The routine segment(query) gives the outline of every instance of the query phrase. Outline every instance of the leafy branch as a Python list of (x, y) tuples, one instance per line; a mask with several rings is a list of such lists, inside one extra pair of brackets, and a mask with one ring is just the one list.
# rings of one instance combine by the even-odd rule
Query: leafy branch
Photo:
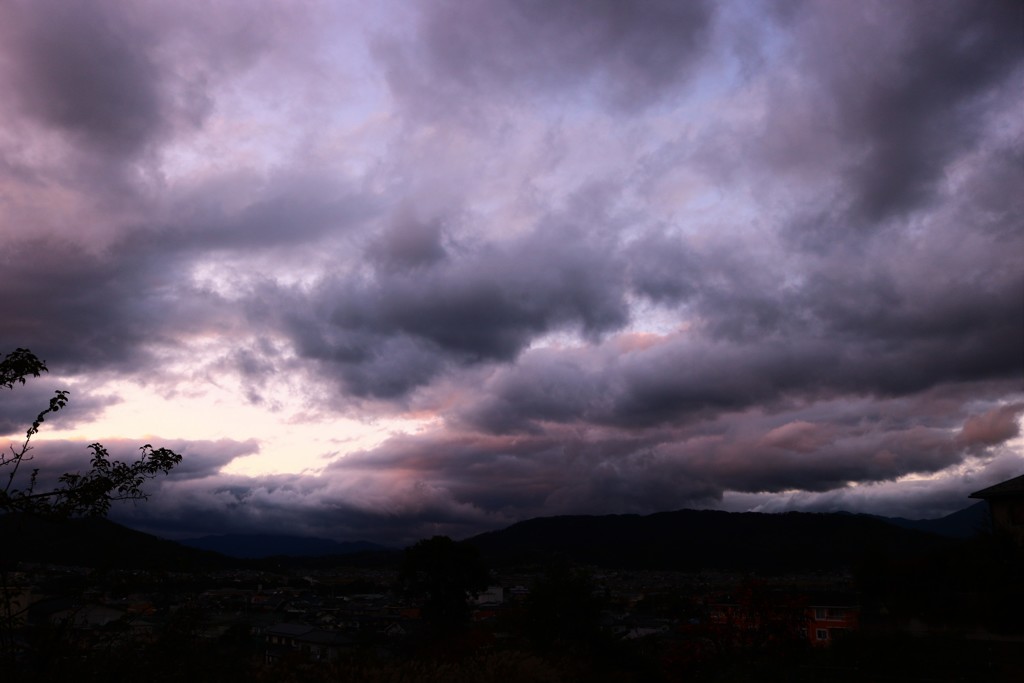
[[(0, 468), (9, 467), (6, 483), (0, 493), (0, 513), (23, 512), (63, 517), (84, 516), (100, 516), (107, 513), (112, 502), (124, 500), (143, 500), (148, 497), (143, 488), (147, 480), (168, 472), (181, 462), (181, 456), (169, 448), (155, 448), (149, 444), (142, 446), (139, 458), (131, 463), (112, 460), (106, 448), (97, 442), (89, 445), (92, 455), (89, 468), (85, 473), (71, 472), (60, 475), (54, 488), (42, 492), (36, 491), (39, 469), (33, 469), (25, 484), (19, 486), (18, 474), (23, 464), (32, 460), (33, 440), (48, 416), (65, 408), (69, 400), (69, 391), (59, 389), (49, 401), (49, 405), (35, 417), (20, 446), (10, 445), (8, 454), (0, 452)], [(39, 376), (48, 370), (45, 363), (25, 348), (17, 348), (0, 362), (0, 387), (11, 389), (17, 384), (25, 384), (26, 378)]]

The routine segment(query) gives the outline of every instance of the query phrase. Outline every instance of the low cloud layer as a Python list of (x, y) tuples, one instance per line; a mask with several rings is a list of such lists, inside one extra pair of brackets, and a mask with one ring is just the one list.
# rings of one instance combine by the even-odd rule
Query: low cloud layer
[[(209, 8), (160, 4), (9, 2), (0, 11), (0, 111), (6, 123), (0, 135), (0, 351), (27, 346), (47, 360), (54, 376), (0, 396), (0, 430), (14, 441), (54, 387), (72, 387), (74, 409), (45, 448), (61, 453), (93, 424), (126, 443), (150, 430), (142, 423), (116, 435), (107, 417), (141, 392), (224, 417), (221, 425), (178, 423), (153, 436), (188, 450), (181, 470), (159, 484), (150, 503), (117, 513), (136, 525), (173, 535), (256, 529), (402, 542), (435, 532), (464, 535), (532, 516), (570, 512), (647, 512), (691, 506), (737, 509), (851, 509), (914, 515), (942, 514), (967, 504), (966, 493), (1024, 470), (1020, 431), (1024, 402), (1024, 200), (1022, 7), (1017, 2), (868, 3), (523, 2), (258, 5), (228, 2)], [(285, 446), (266, 435), (271, 422), (296, 430)], [(378, 432), (369, 442), (343, 431), (342, 419)]]

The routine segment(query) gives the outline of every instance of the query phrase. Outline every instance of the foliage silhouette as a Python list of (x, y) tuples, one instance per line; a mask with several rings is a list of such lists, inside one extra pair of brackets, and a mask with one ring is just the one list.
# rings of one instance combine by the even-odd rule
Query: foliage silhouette
[[(39, 469), (22, 467), (34, 459), (32, 441), (47, 418), (65, 408), (69, 400), (69, 391), (57, 390), (46, 408), (37, 414), (20, 445), (10, 444), (9, 453), (0, 451), (0, 515), (13, 515), (18, 522), (33, 517), (62, 520), (78, 517), (99, 517), (105, 515), (114, 501), (145, 499), (144, 483), (160, 474), (168, 474), (181, 460), (182, 456), (167, 448), (155, 448), (149, 444), (142, 445), (140, 458), (131, 462), (114, 461), (103, 444), (93, 443), (87, 447), (91, 452), (88, 469), (83, 472), (68, 472), (58, 476), (55, 485), (39, 488)], [(21, 675), (16, 665), (24, 647), (16, 636), (22, 626), (28, 605), (22, 603), (23, 587), (11, 585), (10, 572), (15, 565), (15, 553), (7, 546), (0, 555), (0, 668), (10, 675)], [(28, 349), (18, 348), (0, 360), (0, 388), (12, 389), (48, 371), (46, 364)]]
[(399, 579), (400, 586), (406, 595), (421, 599), (424, 619), (440, 630), (448, 631), (456, 629), (467, 623), (470, 612), (468, 598), (486, 587), (489, 577), (476, 549), (468, 544), (458, 543), (445, 536), (436, 536), (430, 539), (424, 539), (407, 549), (400, 568)]
[[(22, 466), (33, 459), (31, 442), (48, 416), (65, 408), (69, 400), (69, 391), (59, 389), (49, 401), (49, 405), (36, 416), (19, 446), (10, 445), (10, 454), (0, 452), (0, 471), (7, 475), (0, 493), (0, 513), (30, 513), (58, 517), (97, 516), (106, 514), (112, 502), (122, 500), (138, 500), (148, 498), (143, 488), (146, 481), (160, 474), (166, 474), (181, 461), (181, 456), (169, 448), (155, 448), (149, 444), (142, 445), (139, 459), (131, 462), (113, 461), (103, 444), (93, 443), (87, 447), (91, 452), (89, 467), (84, 473), (70, 472), (60, 475), (55, 486), (43, 491), (37, 490), (38, 468), (34, 469), (26, 476)], [(27, 349), (17, 348), (0, 361), (0, 387), (11, 389), (17, 384), (25, 384), (28, 377), (38, 377), (48, 370), (45, 363)]]

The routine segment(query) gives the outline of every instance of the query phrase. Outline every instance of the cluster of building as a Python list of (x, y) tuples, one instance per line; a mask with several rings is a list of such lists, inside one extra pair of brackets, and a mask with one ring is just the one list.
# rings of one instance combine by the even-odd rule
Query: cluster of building
[[(62, 630), (77, 642), (152, 643), (171, 629), (186, 629), (188, 637), (208, 642), (231, 635), (248, 637), (256, 654), (268, 664), (293, 656), (328, 662), (355, 648), (370, 647), (382, 651), (397, 651), (427, 629), (416, 602), (391, 589), (397, 576), (391, 570), (342, 568), (312, 572), (221, 571), (193, 574), (118, 570), (99, 573), (83, 568), (25, 564), (7, 575), (6, 597), (15, 631), (27, 632), (41, 627)], [(816, 645), (826, 644), (858, 625), (859, 606), (855, 593), (832, 589), (843, 583), (841, 577), (807, 577), (785, 583), (752, 583), (737, 575), (660, 572), (609, 572), (592, 569), (588, 579), (601, 606), (600, 628), (624, 640), (680, 641), (698, 640), (729, 648), (755, 637), (801, 639)], [(498, 582), (470, 598), (472, 627), (496, 642), (515, 640), (515, 617), (528, 610), (530, 587), (538, 577), (526, 572), (494, 576)]]

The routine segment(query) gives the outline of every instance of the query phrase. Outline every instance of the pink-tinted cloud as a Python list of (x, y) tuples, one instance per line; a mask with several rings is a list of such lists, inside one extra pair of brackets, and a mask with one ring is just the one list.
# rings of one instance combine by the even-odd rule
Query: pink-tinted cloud
[(996, 407), (984, 413), (970, 416), (964, 423), (957, 437), (958, 442), (969, 449), (978, 449), (998, 445), (1020, 434), (1020, 418), (1024, 410), (1024, 404), (1016, 403)]

